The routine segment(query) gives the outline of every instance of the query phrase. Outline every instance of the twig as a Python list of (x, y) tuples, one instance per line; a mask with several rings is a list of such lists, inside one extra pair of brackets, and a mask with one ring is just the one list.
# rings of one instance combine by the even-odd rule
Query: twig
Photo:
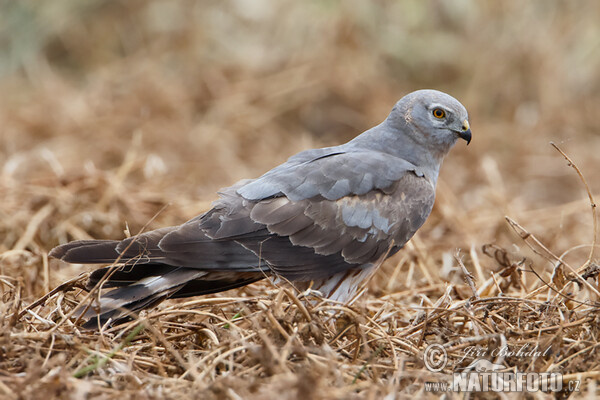
[(83, 278), (84, 274), (79, 276), (67, 281), (59, 285), (49, 292), (40, 298), (29, 305), (20, 312), (18, 316), (19, 319), (23, 317), (28, 311), (42, 304), (55, 294), (59, 292), (65, 292), (81, 286), (74, 284)]
[(13, 247), (12, 250), (22, 250), (26, 248), (29, 244), (35, 235), (39, 228), (41, 224), (48, 216), (52, 214), (54, 207), (52, 204), (47, 204), (38, 210), (30, 220), (26, 228), (24, 233)]
[(554, 142), (549, 142), (567, 161), (569, 166), (570, 166), (575, 170), (586, 189), (591, 208), (592, 213), (593, 227), (593, 240), (589, 255), (587, 261), (577, 270), (579, 271), (588, 266), (592, 261), (597, 241), (598, 230), (597, 227), (596, 204), (594, 198), (585, 178), (583, 174), (576, 164), (572, 161), (570, 157), (561, 150)]
[(467, 283), (471, 289), (474, 297), (479, 300), (479, 295), (476, 287), (474, 283), (474, 278), (472, 274), (468, 271), (461, 258), (460, 257), (460, 250), (458, 250), (456, 254), (454, 256), (455, 259), (458, 263), (462, 270), (465, 277), (465, 279)]
[(312, 319), (311, 315), (307, 309), (302, 302), (298, 299), (296, 295), (286, 288), (282, 289), (287, 296), (298, 308), (301, 312), (306, 318), (309, 323)]
[[(579, 278), (577, 279), (586, 286), (600, 298), (600, 292), (586, 280), (581, 279), (578, 272), (566, 262), (554, 254), (533, 235), (511, 218), (507, 216), (505, 218), (511, 227), (534, 252), (550, 261), (554, 261), (564, 265), (574, 274)], [(540, 287), (527, 295), (527, 298), (534, 296), (545, 287)], [(533, 244), (529, 242), (533, 242)]]
[(563, 297), (565, 300), (574, 302), (575, 303), (582, 305), (593, 306), (591, 307), (597, 308), (592, 304), (588, 303), (579, 301), (562, 293), (562, 291), (555, 288), (548, 282), (545, 281), (533, 268), (531, 266), (529, 270), (524, 270), (527, 271), (532, 272), (548, 289), (554, 292), (559, 296)]

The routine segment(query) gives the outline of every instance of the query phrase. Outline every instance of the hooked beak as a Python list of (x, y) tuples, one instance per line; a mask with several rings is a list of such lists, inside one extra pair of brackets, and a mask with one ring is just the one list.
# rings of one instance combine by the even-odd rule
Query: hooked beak
[(463, 123), (461, 132), (459, 132), (459, 137), (463, 139), (467, 142), (467, 146), (470, 143), (472, 136), (469, 123), (468, 120), (464, 120)]

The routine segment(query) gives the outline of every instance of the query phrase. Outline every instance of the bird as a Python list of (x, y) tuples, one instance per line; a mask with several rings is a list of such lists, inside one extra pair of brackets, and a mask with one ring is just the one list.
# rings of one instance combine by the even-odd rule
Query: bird
[(288, 282), (301, 290), (311, 289), (324, 297), (344, 303), (350, 300), (384, 260), (399, 251), (424, 223), (432, 211), (439, 171), (444, 158), (460, 138), (470, 143), (472, 137), (467, 110), (457, 99), (441, 91), (425, 89), (411, 92), (399, 100), (383, 122), (341, 145), (302, 151), (255, 179), (245, 179), (221, 190), (211, 209), (178, 226), (160, 228), (121, 240), (77, 240), (60, 245), (51, 250), (49, 256), (69, 263), (106, 265), (90, 272), (85, 288), (89, 291), (100, 285), (103, 289), (97, 305), (81, 309), (80, 316), (85, 319), (84, 328), (95, 329), (121, 323), (169, 298), (182, 298), (215, 293), (244, 286), (266, 278)]

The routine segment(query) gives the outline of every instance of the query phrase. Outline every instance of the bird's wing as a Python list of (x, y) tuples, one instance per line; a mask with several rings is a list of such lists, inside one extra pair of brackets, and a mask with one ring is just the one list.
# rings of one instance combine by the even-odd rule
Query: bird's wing
[[(250, 212), (250, 219), (265, 225), (270, 232), (288, 239), (293, 246), (302, 246), (312, 249), (316, 255), (328, 256), (338, 254), (349, 264), (366, 264), (376, 261), (393, 246), (399, 249), (408, 241), (421, 226), (431, 211), (435, 194), (432, 184), (423, 177), (419, 177), (408, 171), (404, 176), (383, 190), (375, 189), (361, 195), (348, 195), (335, 200), (329, 200), (320, 196), (298, 201), (292, 201), (286, 197), (279, 197), (268, 199), (255, 203)], [(268, 241), (262, 244), (262, 255), (268, 247)], [(244, 240), (240, 242), (248, 247)], [(256, 252), (258, 248), (250, 248)], [(287, 259), (288, 255), (281, 257)]]
[(357, 152), (332, 154), (284, 168), (249, 183), (245, 182), (222, 191), (220, 200), (216, 202), (213, 209), (201, 217), (192, 220), (166, 235), (159, 243), (160, 249), (169, 256), (173, 254), (182, 265), (188, 266), (198, 260), (186, 259), (186, 254), (201, 256), (197, 250), (209, 237), (212, 243), (237, 243), (255, 254), (254, 267), (261, 265), (292, 280), (308, 280), (324, 277), (352, 267), (373, 262), (388, 251), (392, 244), (399, 250), (424, 222), (431, 210), (434, 199), (434, 185), (419, 173), (412, 164), (400, 159), (374, 152), (364, 153)]

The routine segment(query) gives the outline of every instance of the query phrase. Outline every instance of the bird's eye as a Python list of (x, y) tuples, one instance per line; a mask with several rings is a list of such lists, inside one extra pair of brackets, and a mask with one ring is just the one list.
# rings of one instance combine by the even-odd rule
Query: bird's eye
[(435, 108), (432, 113), (434, 117), (440, 119), (444, 118), (446, 114), (444, 110), (440, 108)]

